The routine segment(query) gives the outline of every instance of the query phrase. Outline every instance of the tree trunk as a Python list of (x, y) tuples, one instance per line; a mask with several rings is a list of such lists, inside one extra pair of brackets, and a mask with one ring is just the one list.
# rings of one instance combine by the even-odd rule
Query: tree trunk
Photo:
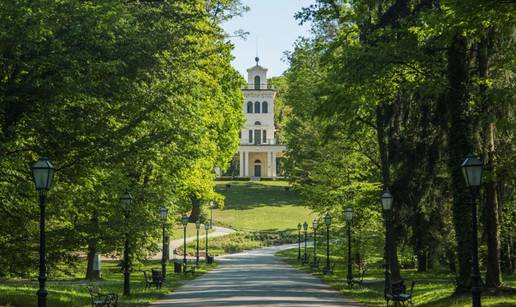
[(419, 250), (416, 255), (417, 259), (417, 271), (420, 272), (427, 272), (428, 270), (428, 254), (427, 252), (423, 250)]
[[(387, 122), (385, 109), (385, 105), (382, 104), (377, 107), (376, 114), (376, 120), (377, 134), (381, 166), (381, 173), (384, 187), (389, 187), (390, 183), (390, 175), (388, 154), (386, 141), (385, 138), (385, 123)], [(386, 231), (392, 235), (391, 243), (386, 238), (384, 249), (389, 251), (389, 243), (390, 243), (390, 252), (389, 263), (392, 282), (401, 280), (401, 277), (397, 255), (397, 247), (393, 224), (395, 219), (390, 218), (390, 222), (386, 224)], [(396, 202), (396, 198), (394, 195), (393, 210), (394, 210)], [(384, 220), (388, 217), (384, 216)], [(384, 256), (387, 256), (387, 251)], [(395, 216), (393, 213), (391, 217)]]
[(201, 200), (195, 197), (196, 196), (191, 196), (192, 208), (191, 215), (190, 213), (189, 221), (193, 223), (197, 221), (200, 217), (201, 209)]
[(509, 224), (507, 227), (505, 238), (505, 242), (502, 255), (504, 272), (507, 274), (513, 274), (514, 272), (514, 265), (512, 251), (513, 241), (512, 243), (511, 229)]
[(457, 244), (458, 275), (457, 278), (457, 292), (468, 291), (470, 286), (471, 264), (471, 254), (472, 242), (470, 197), (461, 170), (461, 165), (468, 153), (472, 152), (472, 144), (471, 140), (472, 136), (468, 116), (468, 94), (467, 90), (468, 74), (468, 65), (467, 52), (468, 42), (466, 38), (459, 34), (455, 34), (447, 51), (447, 76), (449, 88), (446, 97), (450, 124), (448, 128), (448, 149), (449, 153), (448, 164), (448, 168), (451, 176), (451, 189), (453, 197), (453, 219)]
[(487, 261), (486, 286), (492, 288), (498, 288), (501, 284), (500, 249), (501, 249), (499, 228), (497, 186), (496, 177), (495, 144), (495, 118), (492, 102), (489, 97), (487, 84), (482, 81), (487, 81), (489, 70), (489, 63), (490, 51), (492, 44), (493, 34), (493, 30), (488, 30), (488, 32), (481, 40), (478, 46), (478, 64), (479, 78), (481, 82), (479, 87), (480, 91), (480, 96), (482, 100), (483, 114), (486, 118), (484, 126), (484, 140), (485, 182), (484, 186), (485, 194), (485, 210), (484, 218), (485, 228), (487, 235)]
[[(93, 235), (91, 239), (89, 240), (88, 244), (87, 263), (86, 276), (85, 278), (89, 280), (99, 279), (101, 277), (97, 274), (100, 272), (93, 270), (93, 265), (95, 260), (95, 256), (98, 251), (97, 248), (96, 236)], [(98, 228), (98, 210), (94, 210), (91, 221), (93, 226), (93, 230)]]
[(456, 273), (456, 256), (454, 251), (452, 248), (446, 247), (446, 260), (447, 258), (449, 268), (451, 272)]

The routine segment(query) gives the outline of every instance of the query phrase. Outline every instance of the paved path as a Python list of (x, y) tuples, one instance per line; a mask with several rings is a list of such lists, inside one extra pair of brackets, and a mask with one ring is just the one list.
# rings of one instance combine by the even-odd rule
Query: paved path
[(187, 283), (161, 300), (153, 304), (153, 306), (258, 306), (360, 306), (336, 292), (313, 276), (295, 269), (285, 264), (279, 259), (273, 255), (280, 250), (294, 247), (298, 245), (286, 245), (282, 246), (266, 248), (220, 257), (216, 259), (220, 263), (217, 268), (198, 278)]
[[(213, 232), (208, 233), (208, 238), (214, 238), (228, 235), (235, 232), (235, 230), (227, 228), (215, 226), (213, 226)], [(173, 251), (184, 244), (184, 239), (180, 238), (182, 239), (178, 239), (170, 241), (169, 250), (169, 254), (172, 259), (173, 255)], [(162, 252), (160, 252), (150, 258), (151, 259), (156, 260), (160, 260), (162, 256)], [(196, 236), (192, 236), (194, 237), (187, 237), (186, 241), (188, 243), (196, 240)], [(203, 234), (200, 238), (200, 239), (204, 239), (205, 237)], [(202, 249), (204, 248), (203, 246)]]

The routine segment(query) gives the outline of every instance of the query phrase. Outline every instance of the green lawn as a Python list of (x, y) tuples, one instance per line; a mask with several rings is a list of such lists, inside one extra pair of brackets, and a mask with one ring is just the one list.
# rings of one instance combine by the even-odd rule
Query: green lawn
[[(179, 239), (183, 239), (184, 232), (183, 227), (182, 225), (176, 225), (172, 228), (172, 232), (170, 235), (171, 240)], [(187, 238), (190, 237), (195, 237), (197, 232), (196, 225), (193, 223), (189, 223), (187, 226)], [(204, 226), (202, 223), (201, 226), (199, 230), (199, 234), (200, 238), (205, 236), (205, 231)], [(215, 231), (212, 229), (208, 231), (209, 233)]]
[[(246, 250), (254, 249), (262, 247), (266, 244), (263, 241), (255, 239), (252, 234), (241, 232), (237, 232), (226, 236), (209, 239), (208, 243), (209, 255), (216, 256), (226, 254), (237, 253)], [(187, 254), (193, 257), (196, 253), (196, 242), (194, 241), (187, 244)], [(201, 238), (199, 242), (200, 255), (201, 259), (205, 257), (205, 240)], [(182, 246), (178, 248), (178, 255), (183, 255)]]
[[(293, 249), (281, 252), (277, 255), (283, 257), (284, 261), (300, 269), (311, 273), (321, 278), (328, 284), (337, 289), (342, 293), (367, 306), (385, 306), (385, 302), (383, 298), (383, 271), (378, 268), (367, 268), (366, 276), (364, 279), (366, 282), (362, 287), (356, 286), (353, 289), (349, 289), (345, 281), (347, 271), (344, 260), (339, 257), (333, 257), (331, 261), (336, 260), (335, 274), (331, 275), (324, 275), (319, 272), (312, 271), (306, 266), (301, 266), (297, 261), (297, 249)], [(414, 270), (405, 270), (401, 273), (407, 281), (408, 286), (412, 280), (417, 282), (414, 291), (414, 302), (415, 306), (435, 307), (441, 306), (454, 307), (462, 307), (471, 306), (471, 297), (469, 294), (463, 295), (453, 295), (454, 289), (454, 278), (452, 274), (442, 273), (419, 273)], [(516, 306), (516, 294), (507, 294), (495, 296), (484, 293), (482, 299), (482, 306), (488, 306), (505, 307)], [(516, 276), (512, 275), (504, 278), (508, 286), (516, 287)], [(321, 268), (323, 267), (325, 258), (321, 253)], [(308, 254), (312, 253), (311, 247)]]
[[(148, 306), (149, 303), (172, 291), (186, 281), (206, 272), (214, 267), (214, 265), (209, 266), (204, 264), (200, 266), (195, 275), (189, 274), (174, 274), (172, 264), (168, 266), (168, 271), (167, 280), (161, 289), (151, 288), (146, 290), (144, 286), (142, 270), (161, 269), (161, 265), (159, 261), (149, 261), (137, 267), (131, 275), (131, 296), (127, 297), (122, 297), (123, 282), (123, 275), (116, 262), (111, 261), (104, 262), (102, 267), (103, 277), (102, 281), (90, 282), (80, 279), (84, 270), (84, 263), (79, 267), (75, 274), (59, 280), (53, 280), (49, 279), (47, 282), (48, 299), (47, 304), (50, 307), (73, 306), (90, 306), (90, 298), (86, 287), (91, 284), (99, 288), (101, 292), (107, 293), (111, 292), (119, 294), (119, 306)], [(6, 281), (0, 281), (0, 306), (12, 306), (17, 307), (36, 306), (37, 299), (36, 294), (38, 285), (37, 281), (21, 280), (12, 280)]]
[(237, 185), (242, 185), (253, 184), (258, 185), (273, 186), (288, 187), (289, 185), (290, 184), (286, 181), (280, 180), (273, 180), (275, 181), (269, 180), (265, 180), (261, 181), (217, 181), (215, 182), (217, 187), (225, 186), (226, 184)]
[[(271, 231), (292, 230), (296, 229), (297, 224), (312, 220), (314, 216), (309, 209), (304, 207), (300, 197), (295, 191), (287, 190), (288, 183), (281, 181), (261, 181), (257, 182), (241, 181), (217, 181), (217, 191), (225, 196), (225, 206), (222, 210), (214, 209), (213, 214), (214, 223), (232, 228), (237, 230), (248, 231)], [(232, 185), (227, 189), (226, 184)]]

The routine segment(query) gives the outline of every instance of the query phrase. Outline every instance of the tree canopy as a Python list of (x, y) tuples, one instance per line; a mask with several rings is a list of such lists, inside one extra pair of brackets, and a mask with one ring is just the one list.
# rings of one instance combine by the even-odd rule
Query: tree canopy
[[(0, 21), (4, 26), (0, 31), (0, 179), (0, 220), (0, 275), (34, 273), (38, 237), (36, 192), (31, 182), (30, 165), (41, 155), (48, 156), (56, 168), (55, 183), (49, 194), (47, 216), (48, 246), (48, 262), (50, 268), (63, 261), (73, 263), (79, 254), (101, 252), (107, 254), (119, 254), (123, 241), (122, 234), (129, 224), (134, 254), (141, 258), (157, 250), (159, 217), (159, 207), (167, 207), (173, 219), (192, 209), (192, 200), (216, 199), (222, 204), (224, 199), (214, 191), (214, 166), (227, 164), (238, 147), (238, 133), (243, 120), (241, 112), (243, 78), (230, 66), (232, 46), (226, 39), (220, 23), (245, 9), (238, 1), (193, 0), (179, 1), (33, 1), (18, 0), (0, 3)], [(126, 189), (135, 197), (129, 221), (123, 222), (122, 207), (118, 199)]]
[(286, 74), (288, 88), (284, 103), (292, 108), (286, 125), (288, 145), (288, 173), (293, 184), (310, 202), (311, 206), (319, 212), (329, 211), (341, 217), (343, 208), (353, 206), (358, 215), (357, 233), (383, 231), (379, 199), (381, 189), (390, 188), (394, 197), (393, 223), (388, 223), (394, 234), (394, 256), (390, 260), (393, 279), (401, 279), (399, 258), (407, 248), (416, 256), (419, 271), (440, 263), (457, 272), (457, 290), (461, 291), (470, 287), (471, 253), (471, 207), (469, 194), (461, 174), (460, 165), (468, 153), (474, 152), (485, 161), (485, 176), (480, 209), (481, 239), (486, 248), (483, 264), (487, 270), (486, 279), (488, 287), (499, 287), (502, 283), (500, 262), (506, 271), (513, 271), (514, 256), (509, 252), (513, 248), (515, 195), (513, 187), (515, 178), (514, 155), (515, 50), (514, 35), (516, 16), (513, 3), (489, 1), (435, 1), (413, 0), (371, 1), (342, 1), (320, 0), (296, 14), (300, 22), (312, 22), (312, 37), (300, 39), (289, 56), (290, 67)]

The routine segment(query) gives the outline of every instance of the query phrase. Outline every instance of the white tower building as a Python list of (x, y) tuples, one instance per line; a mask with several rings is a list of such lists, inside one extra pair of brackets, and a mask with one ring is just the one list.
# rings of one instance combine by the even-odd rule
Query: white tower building
[(256, 65), (247, 69), (248, 77), (247, 76), (248, 83), (247, 87), (243, 89), (244, 99), (244, 103), (242, 107), (245, 117), (245, 123), (241, 130), (238, 154), (233, 162), (229, 171), (225, 176), (235, 176), (254, 179), (263, 178), (277, 178), (281, 173), (279, 161), (286, 149), (285, 145), (278, 144), (275, 134), (274, 117), (275, 98), (276, 92), (272, 86), (267, 83), (267, 69), (259, 65), (259, 58), (255, 58)]

